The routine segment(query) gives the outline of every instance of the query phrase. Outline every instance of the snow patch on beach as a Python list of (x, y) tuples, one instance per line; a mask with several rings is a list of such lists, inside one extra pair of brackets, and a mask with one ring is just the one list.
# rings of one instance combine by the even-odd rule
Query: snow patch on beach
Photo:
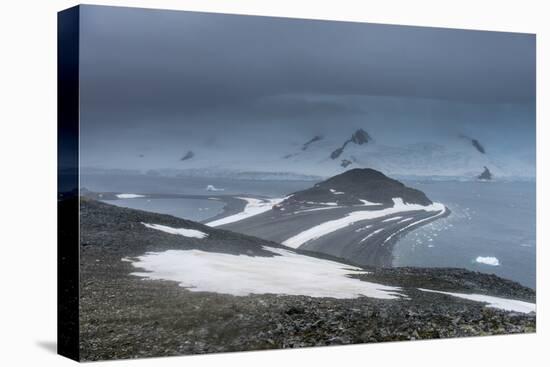
[(272, 209), (272, 207), (287, 199), (288, 197), (283, 198), (267, 199), (261, 199), (242, 197), (237, 198), (247, 202), (242, 212), (232, 215), (207, 223), (205, 224), (212, 227), (219, 226), (239, 221), (268, 211)]
[(495, 257), (488, 257), (478, 256), (475, 261), (478, 263), (479, 263), (492, 266), (499, 266), (500, 264), (499, 260)]
[[(359, 211), (352, 212), (341, 218), (325, 222), (308, 229), (282, 242), (282, 244), (292, 248), (297, 248), (307, 242), (321, 237), (346, 227), (360, 221), (369, 220), (408, 211), (416, 211), (423, 210), (429, 212), (438, 212), (437, 216), (442, 215), (445, 211), (445, 206), (440, 203), (436, 203), (426, 206), (415, 204), (405, 204), (401, 198), (393, 198), (394, 206), (392, 207), (379, 210)], [(424, 220), (414, 223), (406, 227), (406, 228), (424, 221)], [(425, 220), (430, 220), (436, 216), (431, 216)], [(393, 237), (391, 236), (386, 241)]]
[(385, 229), (383, 228), (379, 229), (378, 229), (372, 232), (362, 239), (360, 242), (361, 243), (365, 242), (367, 240), (373, 236), (383, 231)]
[(362, 281), (349, 276), (353, 274), (367, 274), (363, 269), (333, 261), (298, 254), (288, 250), (263, 246), (263, 249), (272, 252), (274, 256), (268, 257), (226, 254), (196, 250), (170, 250), (162, 252), (151, 252), (137, 258), (132, 266), (145, 270), (131, 274), (149, 279), (177, 281), (181, 287), (196, 292), (212, 292), (242, 296), (253, 294), (270, 294), (301, 295), (313, 297), (352, 298), (363, 296), (384, 299), (394, 299), (399, 297), (400, 288)]
[(208, 234), (198, 230), (181, 228), (175, 228), (163, 225), (157, 224), (142, 223), (145, 227), (161, 231), (166, 233), (184, 236), (185, 237), (202, 239), (208, 236)]
[(394, 216), (396, 217), (387, 218), (389, 219), (382, 220), (382, 222), (389, 222), (398, 220), (404, 217), (400, 216)]
[(408, 218), (406, 218), (399, 221), (398, 223), (402, 223), (413, 220), (415, 218), (410, 217)]
[(145, 197), (144, 195), (129, 193), (124, 193), (120, 194), (117, 194), (116, 197), (120, 199), (128, 199), (137, 198), (141, 198)]
[(336, 206), (339, 205), (335, 202), (314, 202), (308, 201), (307, 204), (314, 205), (319, 205), (332, 206)]
[(337, 195), (341, 195), (346, 193), (342, 192), (332, 189), (329, 189), (332, 194)]
[(470, 300), (480, 302), (487, 303), (486, 307), (501, 309), (507, 311), (513, 311), (517, 312), (524, 313), (536, 312), (536, 304), (523, 301), (516, 300), (497, 297), (478, 294), (469, 294), (448, 292), (425, 289), (419, 288), (419, 290), (426, 292), (438, 293), (456, 297)]
[(340, 208), (340, 206), (331, 206), (327, 207), (321, 207), (317, 208), (305, 209), (293, 212), (293, 214), (300, 214), (300, 213), (316, 211), (333, 209)]
[(380, 203), (371, 202), (367, 200), (360, 199), (358, 200), (362, 202), (362, 206), (377, 206), (382, 205), (384, 204)]

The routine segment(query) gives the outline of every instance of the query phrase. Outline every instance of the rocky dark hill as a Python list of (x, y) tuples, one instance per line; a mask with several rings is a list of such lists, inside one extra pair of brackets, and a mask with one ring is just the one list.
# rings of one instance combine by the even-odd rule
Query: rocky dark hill
[(349, 139), (344, 142), (342, 146), (336, 149), (331, 153), (330, 158), (334, 160), (338, 158), (344, 151), (347, 145), (351, 143), (355, 144), (360, 145), (366, 144), (372, 140), (371, 136), (363, 129), (357, 129), (352, 135)]
[[(536, 328), (536, 315), (505, 311), (487, 307), (482, 303), (439, 294), (420, 291), (421, 287), (446, 291), (473, 292), (534, 302), (534, 291), (497, 277), (458, 269), (436, 269), (402, 268), (391, 269), (365, 268), (370, 272), (358, 278), (402, 287), (403, 298), (390, 300), (362, 297), (350, 299), (323, 298), (278, 294), (255, 294), (240, 296), (209, 292), (193, 292), (173, 281), (145, 280), (134, 275), (136, 269), (126, 258), (140, 256), (145, 253), (177, 249), (197, 249), (250, 256), (274, 256), (262, 246), (281, 247), (275, 243), (228, 231), (211, 228), (198, 223), (169, 216), (122, 208), (87, 199), (80, 198), (80, 282), (79, 315), (81, 360), (95, 360), (176, 355), (375, 342), (534, 332)], [(147, 228), (143, 223), (157, 223), (176, 228), (184, 227), (209, 233), (207, 238), (199, 239), (178, 236)], [(339, 261), (332, 257), (300, 251), (302, 254)]]
[(323, 137), (319, 135), (317, 135), (305, 143), (303, 145), (301, 149), (303, 151), (307, 150), (310, 145), (314, 143), (323, 139)]
[(489, 169), (488, 169), (485, 165), (484, 170), (477, 178), (481, 180), (491, 180), (492, 178), (492, 174)]
[[(124, 208), (82, 197), (80, 201), (80, 216), (81, 226), (80, 230), (81, 246), (87, 248), (102, 246), (110, 247), (122, 253), (133, 256), (150, 251), (157, 251), (169, 248), (188, 249), (199, 248), (203, 250), (233, 254), (244, 254), (258, 256), (274, 256), (270, 252), (263, 250), (262, 246), (284, 248), (282, 245), (237, 233), (213, 228), (203, 224), (166, 215)], [(142, 223), (153, 223), (176, 227), (182, 227), (203, 232), (209, 236), (205, 239), (197, 239), (171, 235), (160, 231), (148, 228)]]
[(195, 153), (193, 151), (189, 150), (190, 151), (187, 151), (185, 155), (179, 160), (181, 161), (185, 161), (191, 159), (195, 156)]
[(392, 206), (394, 198), (401, 198), (405, 203), (425, 205), (429, 205), (433, 203), (422, 191), (408, 187), (396, 180), (388, 177), (382, 173), (376, 170), (367, 168), (361, 169), (352, 169), (323, 181), (308, 189), (294, 193), (286, 200), (281, 204), (282, 206), (312, 202), (313, 203), (335, 203), (339, 205), (358, 205), (363, 204), (363, 199), (373, 203), (378, 203)]

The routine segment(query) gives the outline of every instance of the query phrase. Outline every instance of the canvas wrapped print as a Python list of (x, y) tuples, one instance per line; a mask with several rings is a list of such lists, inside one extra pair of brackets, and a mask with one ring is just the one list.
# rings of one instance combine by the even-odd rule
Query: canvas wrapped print
[(58, 21), (58, 153), (59, 354), (84, 361), (323, 346), (536, 332), (535, 142), (535, 35), (527, 34), (83, 5), (60, 11)]

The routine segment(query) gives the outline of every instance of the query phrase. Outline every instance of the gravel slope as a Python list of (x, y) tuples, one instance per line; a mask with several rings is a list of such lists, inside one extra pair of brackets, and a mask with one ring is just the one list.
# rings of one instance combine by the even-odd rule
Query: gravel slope
[[(533, 291), (518, 284), (495, 277), (458, 269), (425, 269), (405, 268), (389, 269), (369, 268), (373, 273), (359, 277), (385, 284), (401, 286), (406, 297), (395, 300), (384, 300), (362, 297), (354, 299), (316, 298), (300, 296), (266, 295), (235, 296), (204, 292), (191, 292), (170, 281), (145, 280), (129, 274), (135, 270), (131, 263), (120, 260), (124, 257), (138, 256), (148, 251), (200, 248), (204, 250), (255, 256), (273, 256), (270, 252), (262, 250), (261, 246), (282, 247), (275, 243), (168, 216), (121, 208), (86, 199), (81, 199), (81, 232), (80, 347), (82, 360), (95, 360), (298, 347), (356, 343), (534, 332), (536, 328), (536, 315), (521, 314), (488, 308), (483, 304), (440, 294), (417, 291), (417, 287), (451, 291), (468, 291), (533, 301), (535, 296)], [(208, 233), (208, 240), (177, 236), (146, 228), (142, 222), (194, 229)], [(315, 256), (329, 258), (328, 254)]]

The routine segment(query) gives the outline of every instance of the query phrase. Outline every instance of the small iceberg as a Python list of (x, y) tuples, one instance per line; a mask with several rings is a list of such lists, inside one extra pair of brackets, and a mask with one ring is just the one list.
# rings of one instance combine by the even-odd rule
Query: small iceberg
[(478, 256), (475, 261), (478, 263), (479, 263), (492, 266), (499, 266), (500, 264), (499, 260), (495, 257), (488, 257)]
[(224, 189), (222, 188), (217, 188), (213, 185), (207, 185), (206, 190), (209, 191), (224, 191)]
[(126, 199), (141, 198), (145, 197), (144, 195), (128, 193), (123, 193), (121, 194), (117, 194), (116, 197), (120, 199)]

